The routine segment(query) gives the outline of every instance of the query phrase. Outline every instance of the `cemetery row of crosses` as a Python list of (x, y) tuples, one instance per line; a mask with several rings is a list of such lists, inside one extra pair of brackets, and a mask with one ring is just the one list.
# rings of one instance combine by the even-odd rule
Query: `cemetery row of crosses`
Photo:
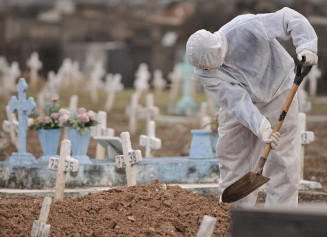
[[(124, 87), (121, 74), (106, 74), (103, 61), (96, 61), (88, 72), (82, 72), (78, 63), (66, 58), (57, 73), (49, 71), (47, 80), (42, 82), (37, 72), (43, 67), (37, 53), (33, 53), (26, 63), (30, 70), (27, 82), (22, 76), (18, 63), (14, 62), (9, 65), (4, 57), (0, 57), (0, 70), (3, 79), (2, 90), (9, 95), (6, 110), (7, 120), (3, 121), (3, 130), (8, 133), (11, 143), (18, 149), (6, 159), (5, 164), (9, 167), (36, 166), (45, 167), (56, 175), (54, 201), (63, 201), (67, 173), (72, 180), (82, 167), (93, 164), (94, 160), (87, 156), (90, 138), (94, 140), (96, 144), (94, 158), (115, 163), (116, 168), (125, 170), (127, 187), (136, 185), (137, 173), (136, 166), (153, 156), (153, 150), (159, 150), (164, 142), (156, 134), (156, 123), (166, 122), (172, 118), (174, 124), (182, 116), (182, 120), (188, 116), (194, 120), (199, 131), (204, 129), (210, 138), (217, 128), (212, 125), (213, 118), (217, 119), (218, 106), (209, 98), (205, 97), (205, 101), (199, 106), (195, 97), (197, 89), (193, 80), (192, 68), (187, 61), (177, 64), (169, 75), (170, 84), (164, 79), (161, 70), (153, 71), (152, 85), (150, 81), (151, 77), (148, 67), (145, 63), (141, 63), (135, 74), (134, 89), (129, 95), (130, 104), (125, 107), (124, 116), (128, 116), (128, 121), (125, 125), (125, 130), (119, 136), (115, 136), (115, 128), (107, 128), (107, 115), (113, 112), (117, 103), (115, 100), (117, 93), (123, 93)], [(79, 95), (70, 95), (69, 105), (65, 108), (59, 106), (59, 94), (68, 87), (73, 91), (84, 91), (80, 94), (89, 98), (93, 105), (104, 99), (99, 97), (99, 91), (104, 91), (106, 96), (103, 109), (99, 111), (86, 110), (83, 105), (79, 106)], [(188, 158), (208, 157), (208, 161), (196, 160), (196, 162), (215, 162), (215, 146), (210, 139), (195, 137), (195, 132), (193, 136)], [(32, 236), (48, 236), (50, 232), (50, 226), (47, 222), (51, 202), (51, 198), (45, 197), (39, 219), (33, 222)], [(43, 155), (37, 158), (27, 151), (26, 145), (29, 141), (29, 129), (35, 129), (38, 133)], [(199, 229), (198, 236), (210, 236), (213, 232), (217, 219), (206, 215), (202, 222), (205, 227)], [(311, 143), (314, 137), (313, 133), (306, 130), (306, 115), (302, 113), (300, 117), (301, 136), (303, 145)], [(159, 107), (155, 106), (155, 100), (160, 100), (164, 92), (169, 92), (170, 104), (166, 106), (167, 111), (161, 111), (164, 115), (160, 115)], [(144, 153), (137, 149), (132, 148), (131, 136), (137, 134), (140, 123), (144, 125), (144, 133), (139, 136), (138, 146), (144, 149)], [(306, 112), (310, 109), (304, 90), (300, 91), (302, 112)], [(315, 94), (314, 84), (319, 76), (319, 72), (316, 68), (311, 76), (310, 93)], [(205, 145), (199, 147), (200, 142), (208, 142), (208, 153), (203, 153)], [(38, 92), (36, 101), (32, 96), (28, 96), (30, 90)], [(216, 183), (217, 177), (209, 177)], [(149, 93), (152, 86), (154, 93)], [(168, 112), (175, 116), (167, 116)], [(302, 145), (302, 159), (304, 154)], [(86, 78), (89, 83), (84, 83)], [(143, 107), (142, 98), (145, 102)], [(57, 154), (58, 146), (60, 152)]]

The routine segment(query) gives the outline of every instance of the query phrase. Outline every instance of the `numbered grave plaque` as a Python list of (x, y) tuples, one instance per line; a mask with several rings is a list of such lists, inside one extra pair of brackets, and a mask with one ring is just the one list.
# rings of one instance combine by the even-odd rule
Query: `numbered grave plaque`
[[(67, 157), (65, 160), (65, 167), (64, 171), (67, 172), (78, 172), (79, 167), (79, 163), (78, 160), (71, 157)], [(48, 168), (52, 170), (58, 170), (59, 160), (59, 158), (53, 157), (51, 157), (49, 161), (49, 163)]]
[[(131, 165), (133, 165), (142, 162), (142, 155), (140, 150), (135, 150), (128, 152), (128, 160)], [(126, 167), (125, 160), (124, 162), (124, 157), (123, 155), (119, 155), (115, 157), (116, 167), (118, 168), (122, 168)]]

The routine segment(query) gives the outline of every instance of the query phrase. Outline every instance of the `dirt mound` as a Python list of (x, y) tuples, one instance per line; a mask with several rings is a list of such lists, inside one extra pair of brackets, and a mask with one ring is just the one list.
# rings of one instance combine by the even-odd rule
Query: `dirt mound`
[[(228, 236), (230, 232), (230, 205), (211, 201), (201, 195), (192, 193), (184, 190), (178, 186), (167, 186), (159, 182), (155, 182), (147, 185), (139, 185), (132, 187), (124, 187), (112, 189), (101, 193), (87, 195), (83, 197), (66, 199), (61, 202), (53, 203), (51, 206), (48, 223), (51, 223), (51, 232), (50, 236), (195, 236), (197, 232), (204, 215), (208, 215), (218, 218), (213, 236)], [(11, 199), (0, 202), (0, 236), (26, 236), (30, 233), (33, 221), (38, 219), (42, 201), (41, 199)]]

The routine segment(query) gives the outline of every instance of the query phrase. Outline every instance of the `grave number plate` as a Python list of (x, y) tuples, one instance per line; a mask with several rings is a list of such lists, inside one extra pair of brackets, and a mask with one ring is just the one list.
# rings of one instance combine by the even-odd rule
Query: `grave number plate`
[[(141, 162), (142, 160), (142, 155), (140, 150), (134, 150), (129, 152), (128, 153), (128, 159), (130, 164), (133, 165)], [(117, 168), (121, 168), (126, 167), (126, 165), (124, 161), (124, 157), (123, 155), (119, 155), (115, 157), (115, 160)]]
[[(77, 160), (73, 158), (66, 158), (65, 163), (65, 172), (77, 172), (78, 170), (79, 164), (78, 160)], [(52, 170), (58, 170), (59, 160), (59, 158), (51, 157), (50, 160), (48, 168)]]

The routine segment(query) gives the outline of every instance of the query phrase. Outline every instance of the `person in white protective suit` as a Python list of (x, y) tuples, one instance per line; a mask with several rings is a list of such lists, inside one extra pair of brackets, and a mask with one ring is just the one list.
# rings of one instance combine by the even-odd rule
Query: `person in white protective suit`
[[(298, 192), (300, 161), (299, 147), (300, 141), (297, 130), (298, 102), (294, 99), (279, 133), (272, 133), (272, 125), (276, 124), (283, 105), (286, 100), (294, 79), (294, 60), (276, 39), (287, 40), (291, 38), (296, 49), (298, 61), (305, 55), (306, 59), (305, 65), (312, 65), (317, 64), (317, 36), (313, 28), (305, 17), (299, 13), (289, 8), (284, 8), (276, 12), (265, 14), (248, 14), (238, 16), (213, 33), (202, 29), (191, 35), (186, 44), (186, 53), (189, 60), (195, 68), (195, 75), (208, 92), (222, 108), (219, 114), (219, 121), (217, 151), (220, 173), (219, 193), (247, 173), (255, 169), (265, 144), (271, 144), (273, 149), (270, 153), (263, 174), (271, 179), (266, 185), (266, 205), (282, 204), (287, 205), (298, 205)], [(258, 190), (237, 202), (242, 205), (255, 205)]]

